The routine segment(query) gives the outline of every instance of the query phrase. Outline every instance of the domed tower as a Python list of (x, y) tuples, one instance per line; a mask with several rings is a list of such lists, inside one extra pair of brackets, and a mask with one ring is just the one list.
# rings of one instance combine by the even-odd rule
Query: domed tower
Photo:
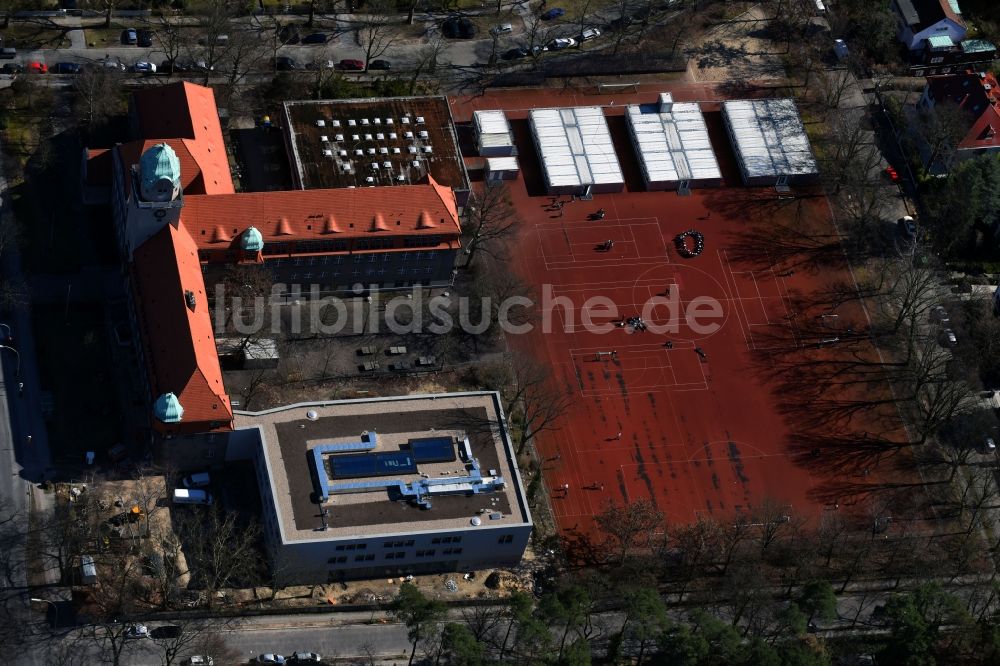
[(141, 156), (138, 164), (133, 166), (131, 172), (131, 191), (126, 207), (126, 252), (130, 259), (136, 248), (168, 224), (178, 225), (183, 202), (180, 162), (174, 150), (167, 143), (158, 143), (147, 149)]

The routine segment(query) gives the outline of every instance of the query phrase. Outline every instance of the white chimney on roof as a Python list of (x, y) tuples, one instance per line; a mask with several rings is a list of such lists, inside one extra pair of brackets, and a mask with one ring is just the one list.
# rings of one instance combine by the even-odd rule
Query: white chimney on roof
[(658, 109), (659, 113), (672, 113), (673, 100), (671, 93), (667, 92), (659, 94), (659, 100)]

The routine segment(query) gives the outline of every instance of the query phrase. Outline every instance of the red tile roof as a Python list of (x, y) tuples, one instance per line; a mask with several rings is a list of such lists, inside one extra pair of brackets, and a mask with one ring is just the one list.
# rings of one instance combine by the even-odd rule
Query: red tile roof
[(265, 242), (373, 237), (380, 234), (391, 235), (404, 234), (411, 237), (426, 235), (447, 235), (456, 241), (461, 232), (454, 194), (450, 189), (431, 180), (428, 184), (370, 188), (297, 190), (274, 192), (252, 192), (227, 195), (187, 196), (180, 218), (200, 249), (216, 248), (230, 243), (252, 225), (261, 233)]
[(946, 100), (952, 101), (968, 112), (973, 121), (969, 130), (958, 146), (959, 149), (973, 149), (990, 148), (1000, 146), (995, 136), (1000, 130), (1000, 92), (997, 79), (990, 71), (983, 74), (969, 71), (960, 73), (927, 77), (928, 92), (936, 103)]
[[(178, 424), (164, 424), (153, 418), (154, 427), (163, 432), (203, 432), (213, 429), (209, 424), (216, 422), (216, 429), (231, 429), (233, 415), (223, 382), (204, 282), (195, 244), (187, 232), (168, 225), (136, 249), (132, 267), (150, 382), (155, 397), (171, 391), (175, 394), (184, 409), (183, 420)], [(186, 292), (194, 293), (194, 309), (186, 301)]]
[[(168, 85), (147, 87), (133, 93), (133, 107), (139, 122), (140, 137), (160, 141), (167, 139), (180, 139), (202, 174), (204, 182), (202, 188), (205, 194), (223, 194), (235, 192), (213, 91), (209, 88), (184, 81)], [(182, 174), (185, 167), (182, 161)]]

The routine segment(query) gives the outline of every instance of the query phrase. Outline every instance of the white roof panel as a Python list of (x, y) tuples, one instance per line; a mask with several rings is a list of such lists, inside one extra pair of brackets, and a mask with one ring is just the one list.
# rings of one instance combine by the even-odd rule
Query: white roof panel
[(764, 99), (760, 100), (740, 100), (723, 102), (723, 113), (732, 134), (734, 146), (748, 178), (787, 175), (807, 175), (817, 173), (817, 166), (803, 125), (793, 99)]
[(668, 105), (670, 111), (664, 111), (665, 106), (661, 104), (644, 106), (628, 105), (626, 115), (647, 183), (665, 183), (686, 180), (704, 180), (721, 179), (721, 174), (710, 141), (706, 124), (698, 103), (674, 103)]
[(538, 146), (546, 179), (550, 186), (584, 186), (596, 184), (624, 183), (622, 173), (603, 112), (599, 107), (576, 107), (557, 109), (535, 109), (530, 112), (529, 121)]
[(490, 147), (513, 146), (513, 139), (508, 122), (503, 111), (497, 110), (481, 110), (474, 112), (473, 117), (479, 139), (480, 147), (486, 146)]

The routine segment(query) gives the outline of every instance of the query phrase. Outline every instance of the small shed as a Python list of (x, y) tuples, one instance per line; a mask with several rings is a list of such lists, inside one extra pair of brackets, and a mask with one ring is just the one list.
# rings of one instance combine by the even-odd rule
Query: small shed
[(487, 182), (495, 182), (503, 180), (513, 180), (517, 178), (519, 171), (519, 165), (516, 157), (496, 157), (487, 159), (485, 169), (485, 178)]

